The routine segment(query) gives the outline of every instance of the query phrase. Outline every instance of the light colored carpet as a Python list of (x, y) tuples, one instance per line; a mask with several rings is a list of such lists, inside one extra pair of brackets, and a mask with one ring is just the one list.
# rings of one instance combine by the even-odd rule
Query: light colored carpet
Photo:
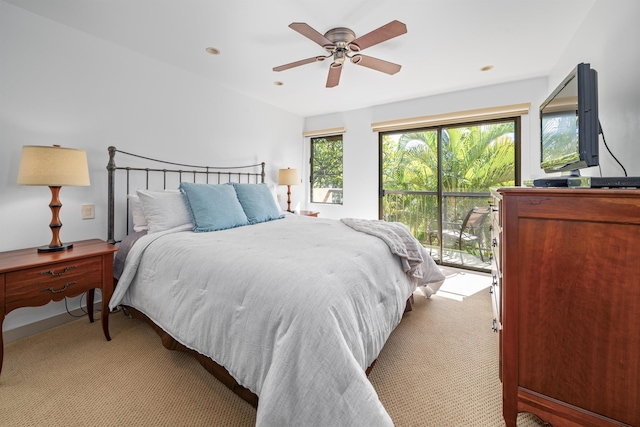
[[(5, 348), (4, 366), (0, 378), (0, 423), (4, 426), (251, 426), (255, 424), (255, 410), (223, 386), (189, 355), (164, 349), (155, 333), (145, 324), (116, 312), (110, 316), (111, 343), (104, 339), (99, 322), (91, 324), (85, 318), (9, 344)], [(414, 310), (406, 315), (385, 346), (370, 376), (382, 402), (397, 426), (465, 426), (492, 427), (503, 426), (501, 411), (501, 387), (498, 375), (498, 336), (491, 331), (492, 310), (487, 288), (472, 293), (481, 277), (465, 272), (470, 284), (469, 296), (456, 299), (437, 295), (428, 300), (416, 293)], [(517, 426), (530, 427), (543, 425), (531, 415), (520, 414)], [(456, 282), (455, 291), (464, 293), (464, 286)]]

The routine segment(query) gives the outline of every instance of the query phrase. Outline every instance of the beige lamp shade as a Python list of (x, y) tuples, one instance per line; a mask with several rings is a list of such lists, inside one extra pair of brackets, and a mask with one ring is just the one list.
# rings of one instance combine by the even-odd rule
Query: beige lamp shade
[(288, 169), (280, 169), (278, 177), (278, 185), (295, 185), (299, 183), (298, 173), (296, 169), (286, 168)]
[(63, 186), (89, 186), (90, 182), (86, 152), (82, 150), (55, 146), (23, 146), (22, 155), (18, 173), (17, 184), (22, 185)]

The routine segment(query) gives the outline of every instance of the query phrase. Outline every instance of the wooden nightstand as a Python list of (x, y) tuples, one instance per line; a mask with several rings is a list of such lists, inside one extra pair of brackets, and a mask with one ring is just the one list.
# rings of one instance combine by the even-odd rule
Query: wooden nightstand
[(296, 214), (303, 215), (303, 216), (318, 217), (319, 213), (320, 212), (315, 211), (299, 210), (301, 211), (296, 211)]
[(0, 253), (0, 373), (2, 368), (3, 356), (3, 343), (1, 327), (6, 315), (13, 310), (21, 307), (45, 305), (51, 301), (59, 301), (66, 297), (75, 297), (87, 291), (86, 299), (89, 321), (93, 322), (94, 293), (96, 288), (101, 289), (102, 295), (102, 311), (101, 322), (105, 337), (109, 342), (110, 338), (108, 327), (109, 303), (114, 288), (113, 273), (113, 254), (117, 251), (116, 247), (101, 240), (93, 239), (76, 242), (71, 250), (48, 253), (38, 253), (36, 248), (31, 248)]

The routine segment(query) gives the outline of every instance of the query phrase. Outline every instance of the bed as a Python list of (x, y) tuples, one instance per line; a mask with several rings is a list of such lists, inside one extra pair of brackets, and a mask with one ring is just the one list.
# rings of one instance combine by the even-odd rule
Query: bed
[[(390, 333), (398, 325), (418, 286), (427, 297), (437, 290), (445, 277), (421, 245), (406, 235), (401, 224), (353, 219), (334, 220), (281, 213), (265, 180), (265, 163), (240, 168), (221, 169), (171, 163), (157, 167), (140, 166), (146, 161), (159, 161), (109, 148), (109, 241), (116, 244), (116, 234), (121, 235), (119, 258), (115, 261), (117, 285), (110, 303), (111, 310), (119, 306), (149, 322), (160, 335), (165, 348), (192, 352), (204, 367), (245, 400), (257, 407), (257, 426), (393, 425), (367, 376)], [(136, 166), (116, 166), (115, 153), (132, 157)], [(245, 214), (246, 224), (227, 213), (237, 209), (232, 192)], [(134, 212), (139, 201), (145, 218)]]

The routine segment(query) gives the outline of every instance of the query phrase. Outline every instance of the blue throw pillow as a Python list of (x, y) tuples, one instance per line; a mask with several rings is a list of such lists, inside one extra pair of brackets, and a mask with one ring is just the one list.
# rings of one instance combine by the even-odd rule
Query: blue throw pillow
[(266, 184), (243, 184), (233, 183), (237, 197), (245, 213), (250, 224), (258, 223), (283, 218), (271, 192)]
[(181, 182), (180, 187), (188, 206), (194, 225), (193, 232), (204, 232), (220, 230), (232, 228), (249, 224), (247, 218), (232, 186), (222, 184), (221, 185)]

